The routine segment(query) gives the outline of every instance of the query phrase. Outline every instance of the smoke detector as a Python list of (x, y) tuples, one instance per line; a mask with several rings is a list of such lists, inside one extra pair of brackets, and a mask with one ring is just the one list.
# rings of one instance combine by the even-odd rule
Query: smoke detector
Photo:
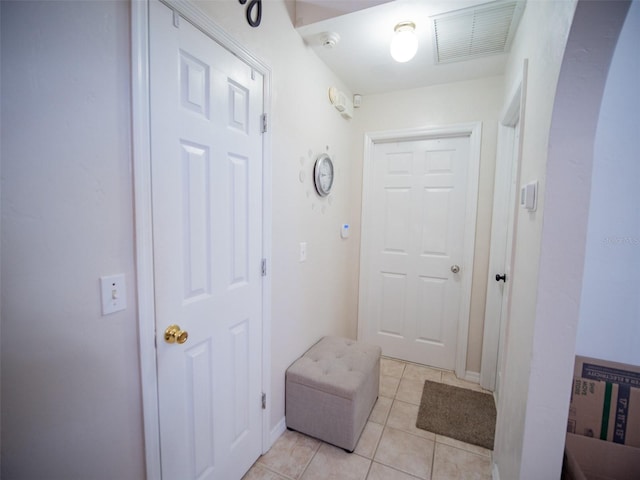
[(321, 43), (324, 48), (331, 49), (335, 47), (340, 41), (340, 37), (338, 33), (332, 32), (324, 32), (321, 37)]

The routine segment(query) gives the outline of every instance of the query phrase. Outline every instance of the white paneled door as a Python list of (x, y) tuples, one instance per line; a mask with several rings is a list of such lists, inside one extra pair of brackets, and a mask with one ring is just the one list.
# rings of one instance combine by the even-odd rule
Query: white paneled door
[(361, 295), (360, 318), (363, 339), (381, 345), (384, 355), (441, 368), (453, 370), (456, 365), (458, 322), (461, 304), (461, 287), (463, 276), (472, 274), (464, 269), (463, 260), (465, 234), (475, 235), (475, 226), (465, 224), (468, 168), (469, 162), (469, 136), (382, 143), (374, 144), (366, 219), (364, 220), (361, 283), (366, 295)]
[[(261, 453), (262, 439), (261, 369), (262, 323), (262, 158), (261, 117), (263, 109), (263, 77), (194, 26), (159, 2), (150, 2), (150, 58), (152, 191), (159, 418), (162, 474), (163, 480), (239, 480)], [(173, 324), (178, 326), (166, 336), (164, 331)]]

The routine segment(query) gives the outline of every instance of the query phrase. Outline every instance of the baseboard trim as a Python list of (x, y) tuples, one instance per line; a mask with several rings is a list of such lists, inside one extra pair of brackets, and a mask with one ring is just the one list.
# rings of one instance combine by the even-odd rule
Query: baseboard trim
[[(282, 416), (282, 419), (271, 429), (269, 445), (267, 451), (268, 451), (278, 438), (283, 434), (286, 429), (286, 418)], [(267, 452), (262, 452), (265, 453)]]
[(481, 373), (477, 372), (466, 371), (464, 380), (475, 383), (479, 384), (480, 382), (480, 374)]

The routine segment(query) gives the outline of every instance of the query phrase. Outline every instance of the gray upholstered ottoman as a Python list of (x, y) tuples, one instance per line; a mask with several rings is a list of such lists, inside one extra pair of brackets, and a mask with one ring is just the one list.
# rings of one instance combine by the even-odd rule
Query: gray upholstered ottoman
[(286, 423), (288, 428), (298, 431), (340, 447), (350, 452), (354, 450), (378, 395), (381, 348), (338, 337), (324, 337), (300, 358), (290, 366), (286, 373)]

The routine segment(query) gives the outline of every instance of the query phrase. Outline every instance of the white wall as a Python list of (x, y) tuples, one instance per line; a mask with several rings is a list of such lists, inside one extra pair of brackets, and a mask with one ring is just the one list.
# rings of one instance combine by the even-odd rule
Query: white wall
[(503, 96), (503, 76), (441, 85), (390, 93), (364, 96), (361, 108), (355, 110), (354, 120), (355, 130), (354, 142), (357, 149), (353, 161), (357, 175), (351, 197), (352, 204), (358, 208), (357, 221), (353, 226), (354, 240), (360, 241), (360, 214), (361, 202), (364, 134), (368, 132), (403, 129), (430, 126), (443, 126), (478, 121), (482, 121), (482, 138), (474, 269), (472, 289), (467, 358), (467, 371), (474, 372), (480, 371), (487, 280), (496, 148), (497, 128)]
[[(129, 6), (124, 2), (2, 2), (2, 252), (2, 459), (2, 478), (92, 479), (140, 479), (144, 474), (134, 266), (129, 87)], [(128, 305), (126, 311), (101, 317), (98, 277), (115, 273), (126, 273)]]
[[(130, 23), (128, 2), (2, 2), (2, 278), (2, 473), (8, 478), (73, 478), (138, 479), (144, 477), (144, 460), (136, 310), (130, 125)], [(353, 208), (346, 193), (353, 182), (352, 126), (329, 104), (327, 90), (332, 84), (348, 91), (304, 43), (291, 25), (291, 4), (281, 0), (264, 2), (262, 24), (254, 29), (246, 24), (244, 6), (232, 1), (198, 3), (215, 21), (272, 68), (273, 249), (269, 270), (272, 276), (272, 371), (271, 426), (276, 434), (284, 415), (284, 372), (288, 365), (324, 334), (355, 336), (357, 299), (357, 239), (340, 240), (340, 224), (353, 221)], [(124, 271), (128, 284), (128, 310), (102, 318), (97, 278)], [(313, 159), (328, 148), (335, 161), (338, 176), (330, 204), (317, 198), (312, 185)], [(308, 242), (308, 261), (298, 263), (298, 243)]]
[(500, 478), (518, 478), (523, 480), (560, 477), (574, 359), (586, 240), (594, 140), (601, 99), (609, 64), (628, 4), (624, 2), (573, 2), (528, 2), (522, 40), (516, 48), (513, 61), (529, 56), (529, 81), (525, 119), (522, 183), (537, 178), (541, 180), (541, 202), (537, 214), (520, 214), (517, 237), (512, 306), (505, 361), (506, 372), (503, 393), (500, 398), (494, 459)]
[(640, 224), (640, 190), (637, 183), (640, 178), (640, 105), (640, 56), (637, 51), (640, 40), (640, 1), (636, 0), (631, 6), (618, 42), (610, 68), (602, 102), (595, 141), (585, 265), (576, 350), (578, 354), (636, 365), (640, 365), (640, 295)]
[[(505, 108), (522, 72), (524, 58), (528, 60), (528, 83), (526, 91), (526, 105), (524, 115), (521, 119), (522, 142), (521, 185), (538, 179), (540, 196), (537, 211), (530, 214), (518, 211), (514, 250), (515, 259), (512, 274), (510, 321), (507, 326), (505, 351), (503, 357), (503, 378), (498, 407), (494, 461), (501, 479), (525, 479), (521, 474), (526, 413), (529, 394), (529, 378), (533, 353), (532, 347), (536, 315), (538, 273), (543, 216), (545, 209), (546, 166), (550, 125), (558, 76), (575, 6), (575, 1), (528, 1), (511, 50), (505, 74)], [(553, 478), (552, 474), (534, 478)]]
[[(535, 323), (523, 446), (521, 479), (549, 478), (559, 474), (561, 468), (572, 380), (587, 231), (593, 150), (600, 106), (610, 63), (629, 4), (625, 2), (593, 1), (579, 1), (576, 9), (561, 68), (549, 137), (544, 223), (541, 242)], [(548, 460), (541, 464), (540, 457)]]

